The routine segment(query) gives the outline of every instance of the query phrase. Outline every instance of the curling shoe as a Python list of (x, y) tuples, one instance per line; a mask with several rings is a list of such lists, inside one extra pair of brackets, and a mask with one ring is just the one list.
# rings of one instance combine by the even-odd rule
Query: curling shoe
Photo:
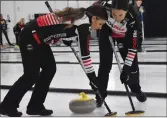
[(102, 106), (104, 102), (104, 100), (97, 99), (96, 102), (96, 106), (97, 108), (102, 107)]
[(1, 103), (0, 106), (0, 114), (9, 116), (10, 117), (21, 117), (22, 116), (22, 112), (20, 112), (16, 109), (18, 108), (10, 108), (4, 107)]
[(148, 99), (147, 98), (144, 92), (140, 91), (140, 93), (136, 93), (136, 98), (137, 98), (139, 102), (144, 102)]
[(27, 108), (26, 114), (27, 113), (29, 115), (37, 115), (44, 116), (48, 116), (54, 113), (52, 112), (54, 111), (47, 109), (45, 109), (45, 107), (39, 109), (31, 107), (32, 108), (28, 107)]

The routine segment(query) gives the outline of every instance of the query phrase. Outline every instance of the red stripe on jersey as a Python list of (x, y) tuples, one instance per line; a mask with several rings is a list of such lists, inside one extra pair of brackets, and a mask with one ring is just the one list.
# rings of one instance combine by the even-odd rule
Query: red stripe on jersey
[(136, 49), (137, 47), (137, 40), (134, 36), (133, 41), (133, 48)]
[(49, 15), (44, 16), (46, 17), (45, 20), (46, 18), (46, 23), (47, 27), (49, 25), (51, 25), (49, 21), (49, 16), (48, 18)]
[(113, 31), (112, 32), (112, 37), (115, 38), (124, 38), (125, 37), (125, 33), (117, 33)]
[(57, 24), (57, 23), (54, 16), (52, 14), (51, 17), (53, 24)]
[(129, 55), (126, 57), (133, 59), (134, 59), (134, 56)]
[(37, 23), (39, 27), (40, 27), (44, 26), (44, 22), (42, 22), (41, 18), (37, 18)]
[(91, 59), (87, 60), (83, 60), (83, 63), (86, 63), (91, 62)]
[(128, 52), (129, 55), (134, 56), (135, 56), (135, 54), (130, 52)]
[(38, 33), (33, 33), (34, 39), (38, 42), (36, 43), (41, 44), (40, 40), (37, 34)]
[(48, 25), (47, 24), (46, 19), (45, 18), (42, 19), (44, 23), (43, 27), (44, 26)]
[(37, 19), (37, 23), (39, 27), (52, 25), (59, 24), (58, 19), (53, 13), (51, 13), (41, 16), (40, 15)]
[(50, 23), (50, 25), (53, 25), (53, 21), (50, 13), (48, 16), (48, 19)]
[(60, 24), (59, 23), (58, 19), (55, 19), (56, 24)]
[(53, 24), (54, 26), (54, 24), (58, 24), (60, 22), (57, 22), (57, 18), (54, 14), (50, 14), (50, 18)]
[(93, 64), (91, 63), (87, 64), (84, 64), (84, 66), (88, 66)]

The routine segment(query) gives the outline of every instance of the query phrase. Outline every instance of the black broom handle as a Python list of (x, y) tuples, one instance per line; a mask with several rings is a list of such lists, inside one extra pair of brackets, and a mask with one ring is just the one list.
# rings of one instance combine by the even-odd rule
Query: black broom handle
[[(118, 65), (118, 67), (121, 74), (122, 70), (119, 58), (118, 59), (117, 51), (116, 53), (115, 49), (112, 37), (110, 35), (109, 38), (114, 54)], [(126, 83), (124, 83), (128, 96), (132, 107), (133, 111), (135, 111), (135, 108), (133, 104), (132, 99), (130, 95), (130, 93), (128, 87)]]

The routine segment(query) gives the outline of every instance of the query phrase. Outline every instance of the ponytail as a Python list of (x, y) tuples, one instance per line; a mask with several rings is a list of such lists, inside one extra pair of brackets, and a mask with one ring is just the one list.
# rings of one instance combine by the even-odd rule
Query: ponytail
[(63, 19), (63, 22), (70, 21), (71, 21), (71, 25), (70, 23), (66, 28), (69, 28), (73, 26), (74, 21), (78, 20), (84, 17), (84, 15), (87, 15), (89, 18), (91, 24), (91, 17), (94, 16), (98, 16), (96, 17), (104, 20), (107, 20), (108, 18), (108, 17), (105, 7), (99, 5), (95, 6), (97, 5), (93, 6), (91, 6), (87, 8), (78, 8), (66, 7), (65, 9), (58, 11), (56, 11), (54, 12), (56, 16), (57, 16)]
[(78, 8), (66, 7), (66, 8), (60, 11), (56, 11), (55, 13), (58, 17), (62, 17), (63, 18), (63, 22), (65, 22), (71, 20), (73, 22), (76, 20), (80, 19), (84, 16), (86, 9), (84, 8)]

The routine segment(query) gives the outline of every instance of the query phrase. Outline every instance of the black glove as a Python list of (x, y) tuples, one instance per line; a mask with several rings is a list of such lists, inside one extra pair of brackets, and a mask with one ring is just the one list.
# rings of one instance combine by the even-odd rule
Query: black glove
[(122, 83), (122, 84), (127, 82), (129, 75), (130, 74), (126, 71), (122, 70), (120, 77), (120, 79)]
[(68, 41), (66, 40), (62, 40), (65, 45), (68, 46), (72, 46), (70, 45), (74, 42), (72, 40)]

